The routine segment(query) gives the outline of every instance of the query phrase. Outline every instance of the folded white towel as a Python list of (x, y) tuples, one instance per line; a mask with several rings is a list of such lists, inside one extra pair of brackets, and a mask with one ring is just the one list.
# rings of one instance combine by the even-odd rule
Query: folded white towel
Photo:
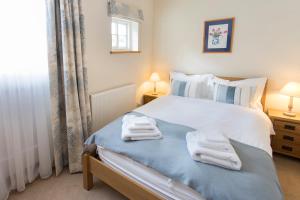
[(149, 126), (154, 125), (155, 127), (156, 123), (155, 120), (152, 119), (144, 116), (142, 117), (138, 117), (140, 118), (135, 119), (134, 124), (136, 126)]
[(228, 138), (223, 134), (223, 132), (217, 129), (212, 130), (210, 129), (202, 129), (204, 130), (195, 131), (202, 134), (200, 135), (204, 135), (206, 139), (208, 142), (219, 143), (226, 143), (224, 144), (230, 143)]
[(128, 128), (131, 130), (154, 130), (156, 126), (156, 121), (153, 119), (145, 116), (139, 117), (138, 117), (134, 115), (125, 115), (123, 118), (122, 122), (128, 124)]
[[(162, 135), (160, 131), (156, 125), (156, 123), (154, 119), (146, 117), (138, 117), (134, 115), (126, 115), (123, 117), (122, 134), (122, 139), (126, 141), (131, 140), (146, 140), (161, 139)], [(136, 121), (139, 125), (134, 125)], [(146, 125), (146, 121), (150, 123)], [(143, 123), (139, 122), (143, 121)]]
[(212, 133), (207, 132), (209, 131), (195, 131), (195, 133), (194, 135), (196, 140), (197, 140), (200, 147), (207, 148), (219, 151), (223, 151), (225, 152), (230, 151), (232, 146), (231, 145), (229, 139), (221, 133), (217, 134), (212, 132)]
[(139, 117), (135, 115), (125, 115), (122, 120), (124, 122), (130, 122), (135, 126), (156, 126), (156, 121), (153, 119), (145, 116)]
[(152, 129), (131, 129), (127, 127), (130, 132), (133, 133), (151, 133), (156, 132), (154, 131), (156, 130), (154, 126)]
[(199, 132), (190, 132), (186, 134), (187, 147), (189, 152), (193, 160), (198, 161), (209, 164), (215, 165), (229, 169), (236, 170), (240, 170), (242, 165), (242, 164), (239, 158), (231, 144), (227, 145), (228, 149), (227, 151), (220, 151), (210, 148), (204, 147), (199, 145)]
[(148, 130), (152, 131), (154, 130), (156, 126), (154, 125), (138, 125), (138, 126), (133, 123), (129, 123), (128, 125), (128, 129), (132, 131)]
[(122, 129), (122, 139), (126, 141), (131, 140), (146, 140), (161, 139), (162, 137), (162, 135), (158, 128), (153, 129), (155, 130), (149, 131), (139, 131), (133, 132), (128, 129), (126, 125), (127, 124), (123, 124)]

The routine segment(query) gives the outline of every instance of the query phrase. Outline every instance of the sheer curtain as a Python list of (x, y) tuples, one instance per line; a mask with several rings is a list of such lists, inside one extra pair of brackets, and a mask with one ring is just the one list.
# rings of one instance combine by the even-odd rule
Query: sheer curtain
[(46, 16), (45, 2), (40, 0), (9, 0), (0, 3), (0, 22), (1, 26), (0, 41), (0, 129), (0, 199), (6, 199), (11, 190), (24, 191), (26, 183), (32, 182), (37, 177), (46, 178), (52, 175), (52, 159), (50, 133), (50, 105), (47, 51)]

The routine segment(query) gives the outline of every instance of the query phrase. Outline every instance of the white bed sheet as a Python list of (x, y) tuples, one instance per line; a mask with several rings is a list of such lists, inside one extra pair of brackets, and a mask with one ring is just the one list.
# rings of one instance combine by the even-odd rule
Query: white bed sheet
[(169, 122), (186, 126), (199, 130), (206, 130), (206, 131), (218, 129), (222, 131), (229, 138), (239, 142), (245, 144), (258, 148), (267, 152), (272, 157), (272, 149), (270, 143), (270, 135), (275, 133), (271, 122), (267, 115), (262, 111), (258, 109), (253, 109), (235, 105), (215, 102), (210, 100), (199, 99), (175, 96), (170, 95), (162, 97), (134, 110), (135, 111), (151, 117)]
[(120, 154), (115, 153), (98, 146), (97, 151), (99, 156), (103, 162), (107, 164), (111, 167), (119, 171), (124, 175), (146, 186), (165, 199), (184, 200), (204, 200), (199, 193), (188, 187), (178, 182), (173, 181), (173, 180), (162, 175), (154, 170), (136, 162), (129, 158)]

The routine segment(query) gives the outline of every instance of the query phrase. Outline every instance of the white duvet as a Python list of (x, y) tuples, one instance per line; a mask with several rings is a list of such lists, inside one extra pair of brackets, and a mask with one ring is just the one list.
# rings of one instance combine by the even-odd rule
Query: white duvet
[(174, 96), (164, 96), (141, 107), (134, 110), (145, 115), (172, 123), (188, 126), (197, 130), (218, 129), (222, 130), (225, 135), (231, 139), (266, 151), (272, 157), (272, 150), (270, 144), (270, 135), (275, 133), (274, 132), (271, 121), (263, 111), (248, 108), (235, 105), (220, 103), (208, 100), (190, 98)]

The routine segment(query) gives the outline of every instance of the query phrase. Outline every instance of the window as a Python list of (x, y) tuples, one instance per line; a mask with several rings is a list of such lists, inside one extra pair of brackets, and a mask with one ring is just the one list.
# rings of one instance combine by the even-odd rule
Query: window
[(134, 21), (117, 18), (113, 17), (112, 19), (111, 28), (112, 51), (113, 52), (139, 52), (139, 23)]

